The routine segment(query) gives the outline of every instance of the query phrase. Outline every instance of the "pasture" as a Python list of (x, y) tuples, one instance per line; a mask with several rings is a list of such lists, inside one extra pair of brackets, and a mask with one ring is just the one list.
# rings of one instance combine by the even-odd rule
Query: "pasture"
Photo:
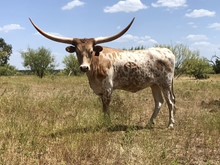
[(184, 77), (175, 80), (174, 87), (176, 98), (177, 111), (175, 116), (176, 122), (173, 130), (166, 129), (168, 122), (168, 109), (166, 104), (163, 105), (162, 110), (159, 114), (155, 127), (151, 129), (144, 128), (150, 118), (154, 105), (150, 87), (137, 93), (130, 93), (123, 91), (115, 91), (113, 94), (113, 99), (110, 106), (112, 123), (106, 124), (103, 120), (101, 102), (99, 98), (91, 91), (86, 76), (78, 77), (52, 76), (41, 79), (33, 76), (15, 76), (13, 77), (0, 77), (0, 164), (57, 164), (61, 165), (70, 164), (96, 165), (94, 164), (147, 165), (183, 165), (181, 164), (215, 165), (220, 164), (220, 76), (213, 76), (207, 80), (196, 80)]

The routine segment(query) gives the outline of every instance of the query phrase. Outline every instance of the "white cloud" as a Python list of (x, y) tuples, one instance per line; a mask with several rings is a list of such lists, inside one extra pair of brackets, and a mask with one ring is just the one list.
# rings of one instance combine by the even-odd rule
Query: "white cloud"
[(136, 44), (140, 46), (153, 45), (158, 44), (158, 42), (149, 36), (135, 36), (130, 34), (126, 34), (122, 36), (122, 37), (115, 41), (116, 42), (124, 43), (129, 42), (135, 43)]
[(212, 24), (211, 24), (207, 27), (209, 28), (217, 30), (220, 30), (220, 23), (214, 23)]
[(161, 7), (174, 8), (185, 7), (187, 6), (186, 2), (187, 4), (187, 0), (159, 0), (155, 3), (150, 4), (154, 7)]
[(0, 32), (1, 32), (7, 33), (14, 30), (23, 30), (24, 28), (18, 24), (9, 24), (7, 25), (2, 26), (4, 27), (0, 27)]
[(188, 26), (189, 25), (193, 28), (198, 28), (198, 26), (193, 22), (188, 22)]
[(208, 39), (209, 38), (205, 35), (197, 35), (191, 34), (187, 36), (186, 39), (190, 41), (196, 42), (197, 41), (201, 42), (202, 41), (207, 41)]
[(204, 41), (197, 41), (199, 42), (195, 42), (191, 44), (190, 44), (189, 48), (192, 50), (199, 51), (199, 54), (203, 57), (208, 58), (206, 59), (211, 59), (212, 56), (217, 53), (218, 54), (220, 53), (219, 49), (220, 45), (219, 44), (215, 44), (210, 42)]
[[(59, 33), (55, 32), (45, 32), (53, 36), (60, 37), (65, 37)], [(39, 32), (35, 32), (34, 35), (38, 35), (41, 36), (41, 35)]]
[(211, 56), (217, 52), (219, 52), (219, 48), (220, 46), (219, 44), (211, 43), (206, 35), (197, 35), (191, 34), (185, 37), (185, 39), (189, 42), (187, 42), (188, 44), (190, 49), (192, 50), (199, 51), (200, 55), (209, 59), (211, 58)]
[(132, 12), (136, 12), (136, 11), (148, 8), (147, 6), (143, 4), (140, 0), (123, 0), (125, 1), (120, 1), (112, 6), (108, 6), (104, 8), (104, 12), (109, 13), (125, 12), (127, 13)]
[[(112, 42), (113, 43), (118, 43), (115, 45), (117, 45), (121, 48), (128, 48), (142, 46), (147, 47), (145, 48), (154, 46), (159, 43), (154, 39), (149, 36), (145, 35), (147, 36), (137, 36), (129, 34), (126, 34), (124, 35), (118, 39)], [(106, 37), (99, 37), (96, 39), (101, 39)]]
[(213, 44), (209, 43), (211, 42), (202, 41), (200, 42), (196, 42), (191, 45), (196, 46), (198, 46), (202, 48), (203, 47), (207, 47)]
[(118, 26), (115, 28), (120, 29), (121, 29), (121, 26)]
[(134, 42), (138, 41), (139, 37), (131, 35), (132, 34), (126, 34), (124, 35), (120, 38), (117, 40), (115, 41), (118, 42), (127, 42), (136, 41)]
[(76, 7), (83, 6), (85, 3), (79, 0), (74, 0), (70, 2), (68, 2), (64, 7), (63, 5), (62, 10), (70, 10)]
[(202, 42), (196, 42), (190, 45), (190, 49), (195, 50), (199, 50), (201, 56), (203, 56), (209, 59), (218, 51), (219, 45), (213, 44), (209, 42), (205, 41), (200, 41)]
[(193, 18), (206, 17), (213, 17), (217, 14), (216, 13), (215, 11), (211, 11), (203, 9), (197, 9), (199, 10), (196, 9), (192, 11), (193, 12), (187, 13), (184, 15), (187, 17)]

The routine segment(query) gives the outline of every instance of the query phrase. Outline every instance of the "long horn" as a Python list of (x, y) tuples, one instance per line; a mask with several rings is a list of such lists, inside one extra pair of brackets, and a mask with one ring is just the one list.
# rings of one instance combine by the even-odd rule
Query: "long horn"
[(98, 44), (108, 42), (115, 40), (120, 37), (128, 31), (128, 30), (131, 26), (135, 18), (136, 17), (134, 17), (128, 26), (123, 30), (117, 34), (113, 36), (101, 39), (95, 39), (95, 44)]
[(30, 21), (37, 31), (45, 37), (51, 40), (58, 42), (69, 44), (75, 45), (75, 40), (76, 39), (72, 38), (58, 37), (45, 32), (42, 30), (36, 25), (35, 25), (33, 21), (29, 18)]

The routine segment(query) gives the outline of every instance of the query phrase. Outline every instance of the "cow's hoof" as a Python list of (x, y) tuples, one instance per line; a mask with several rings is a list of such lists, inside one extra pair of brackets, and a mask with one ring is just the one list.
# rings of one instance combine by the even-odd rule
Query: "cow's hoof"
[(153, 122), (149, 122), (146, 126), (147, 129), (153, 129), (155, 125), (155, 123)]
[(172, 123), (168, 125), (168, 129), (169, 129), (173, 130), (174, 128), (174, 124)]

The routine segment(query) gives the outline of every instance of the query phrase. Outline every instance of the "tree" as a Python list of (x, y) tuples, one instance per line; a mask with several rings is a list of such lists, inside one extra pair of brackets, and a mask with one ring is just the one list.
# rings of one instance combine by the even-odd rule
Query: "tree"
[(190, 50), (189, 47), (186, 46), (182, 44), (178, 44), (174, 46), (170, 45), (156, 45), (160, 47), (165, 47), (171, 50), (175, 56), (176, 57), (175, 70), (175, 77), (179, 77), (184, 74), (188, 75), (193, 76), (197, 79), (201, 79), (208, 78), (208, 76), (207, 74), (212, 72), (212, 69), (210, 65), (208, 60), (204, 58), (201, 58), (199, 52)]
[(142, 46), (138, 46), (129, 48), (130, 49), (123, 48), (123, 50), (131, 50), (129, 51), (136, 50), (142, 50), (146, 49), (143, 45)]
[(55, 63), (54, 65), (55, 60), (53, 56), (52, 56), (50, 51), (47, 49), (43, 47), (41, 47), (36, 50), (30, 48), (26, 51), (21, 52), (22, 57), (24, 60), (23, 66), (27, 68), (28, 68), (35, 73), (38, 77), (43, 78), (44, 75), (45, 77), (46, 71), (53, 70), (55, 67)]
[(8, 64), (7, 64), (3, 66), (0, 66), (0, 76), (11, 76), (16, 74), (16, 68), (15, 67)]
[(212, 67), (209, 62), (206, 58), (197, 57), (187, 61), (187, 71), (186, 73), (191, 76), (193, 76), (197, 79), (206, 79), (210, 77), (206, 74), (212, 73), (213, 71)]
[(65, 56), (63, 62), (65, 65), (65, 70), (68, 74), (70, 76), (72, 74), (77, 76), (78, 75), (82, 74), (79, 68), (80, 68), (79, 65), (78, 61), (74, 54), (70, 54), (69, 56)]
[(213, 69), (216, 74), (219, 74), (220, 72), (220, 58), (218, 56), (214, 55), (214, 57), (213, 55), (210, 61), (212, 64)]
[(15, 74), (16, 72), (16, 71), (15, 67), (10, 65), (9, 63), (8, 65), (9, 58), (12, 53), (12, 47), (11, 45), (6, 43), (3, 38), (0, 38), (0, 76), (10, 76)]
[(9, 58), (12, 53), (12, 46), (6, 43), (3, 38), (0, 38), (0, 66), (4, 66), (4, 65), (8, 64), (8, 62)]
[(189, 69), (191, 63), (189, 61), (196, 59), (199, 57), (199, 52), (197, 51), (192, 51), (186, 46), (182, 44), (178, 44), (174, 46), (172, 45), (157, 45), (155, 46), (161, 47), (165, 47), (171, 50), (175, 56), (176, 60), (175, 67), (175, 77), (177, 77), (177, 78), (184, 74), (187, 74), (187, 70)]

